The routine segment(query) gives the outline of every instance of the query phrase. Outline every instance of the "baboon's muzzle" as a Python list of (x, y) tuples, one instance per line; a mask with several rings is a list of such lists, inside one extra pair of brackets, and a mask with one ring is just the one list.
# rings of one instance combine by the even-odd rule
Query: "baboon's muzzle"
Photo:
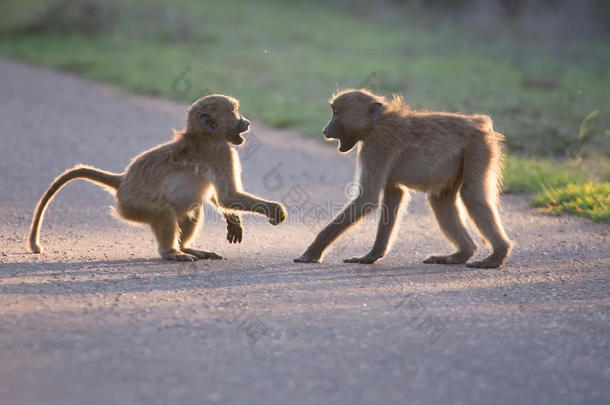
[(238, 125), (238, 132), (241, 133), (246, 131), (249, 129), (250, 123), (248, 120), (245, 119), (241, 119)]

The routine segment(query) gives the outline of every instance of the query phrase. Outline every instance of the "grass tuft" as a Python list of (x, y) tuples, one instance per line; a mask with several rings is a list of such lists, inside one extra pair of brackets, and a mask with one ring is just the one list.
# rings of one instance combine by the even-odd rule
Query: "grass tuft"
[(542, 212), (553, 215), (568, 214), (589, 218), (597, 222), (610, 224), (610, 183), (596, 183), (588, 182), (584, 184), (569, 184), (563, 187), (551, 188), (547, 188), (536, 196), (533, 201), (534, 206), (540, 207)]

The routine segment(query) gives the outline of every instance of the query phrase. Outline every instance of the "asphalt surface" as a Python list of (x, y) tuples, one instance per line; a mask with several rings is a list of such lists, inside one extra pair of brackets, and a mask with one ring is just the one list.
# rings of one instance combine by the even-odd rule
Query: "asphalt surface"
[(503, 269), (479, 270), (464, 267), (421, 264), (428, 254), (450, 251), (421, 196), (415, 193), (391, 253), (375, 265), (343, 264), (341, 259), (368, 252), (375, 234), (375, 217), (352, 229), (328, 254), (323, 264), (307, 265), (293, 263), (327, 219), (327, 212), (347, 201), (345, 185), (353, 178), (354, 155), (340, 156), (332, 146), (285, 131), (271, 131), (256, 123), (245, 147), (241, 151), (245, 190), (284, 202), (292, 208), (287, 222), (274, 228), (261, 218), (246, 216), (243, 244), (230, 246), (225, 240), (225, 227), (219, 216), (210, 210), (195, 245), (224, 255), (227, 260), (172, 263), (159, 259), (150, 230), (121, 222), (109, 214), (113, 196), (86, 181), (74, 182), (62, 190), (48, 209), (41, 235), (44, 255), (28, 254), (25, 243), (32, 210), (53, 176), (79, 162), (120, 172), (133, 155), (171, 137), (171, 128), (181, 128), (187, 105), (133, 95), (66, 75), (0, 59), (0, 404), (212, 403), (231, 404), (392, 404), (396, 403), (507, 404), (610, 403), (610, 229), (578, 218), (542, 216), (529, 208), (525, 196), (503, 196), (502, 216), (516, 248)]

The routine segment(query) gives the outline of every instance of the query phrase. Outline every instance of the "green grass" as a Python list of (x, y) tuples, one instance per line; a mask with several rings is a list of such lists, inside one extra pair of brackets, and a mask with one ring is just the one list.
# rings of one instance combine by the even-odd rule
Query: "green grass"
[[(169, 4), (160, 0), (109, 0), (98, 3), (98, 10), (81, 12), (74, 5), (39, 30), (22, 30), (59, 0), (24, 0), (0, 3), (0, 54), (37, 64), (73, 72), (95, 80), (112, 83), (131, 90), (190, 102), (212, 91), (240, 97), (243, 112), (273, 127), (291, 127), (306, 135), (318, 137), (330, 114), (326, 99), (338, 88), (363, 86), (383, 94), (399, 92), (415, 107), (492, 114), (495, 129), (506, 136), (506, 149), (510, 152), (504, 176), (506, 191), (539, 193), (537, 199), (570, 191), (602, 193), (608, 189), (587, 182), (610, 181), (608, 166), (610, 151), (610, 45), (604, 39), (574, 40), (515, 35), (510, 23), (491, 21), (486, 27), (457, 23), (448, 16), (434, 21), (418, 11), (380, 3), (357, 2), (347, 8), (344, 2), (315, 1), (286, 4), (277, 0), (245, 1), (212, 1), (179, 0)], [(599, 208), (587, 210), (577, 202), (584, 215), (599, 221)], [(554, 213), (575, 211), (570, 205), (553, 204)], [(576, 159), (558, 161), (549, 158), (568, 156)]]
[[(169, 5), (159, 0), (118, 0), (99, 3), (115, 11), (108, 25), (89, 32), (84, 28), (70, 30), (60, 25), (35, 34), (25, 34), (15, 30), (40, 13), (45, 2), (23, 0), (0, 5), (0, 30), (9, 34), (0, 36), (0, 53), (46, 66), (77, 72), (92, 79), (114, 83), (135, 91), (190, 101), (207, 91), (231, 94), (241, 99), (244, 111), (274, 127), (292, 127), (307, 135), (318, 136), (330, 113), (326, 101), (337, 88), (365, 85), (380, 93), (401, 92), (412, 105), (432, 109), (489, 113), (494, 117), (496, 129), (506, 135), (508, 150), (539, 155), (564, 155), (572, 148), (582, 146), (579, 129), (584, 118), (594, 111), (601, 112), (591, 119), (586, 140), (594, 149), (610, 156), (610, 143), (604, 133), (610, 126), (610, 100), (606, 91), (610, 86), (610, 48), (606, 41), (563, 41), (559, 44), (546, 39), (517, 40), (508, 24), (492, 24), (481, 34), (446, 18), (433, 24), (415, 12), (398, 7), (379, 14), (379, 4), (368, 9), (349, 10), (341, 3), (315, 1), (287, 4), (273, 0), (263, 0), (256, 3), (240, 0), (230, 2), (182, 0)], [(549, 79), (556, 84), (548, 89), (522, 83), (532, 80)], [(189, 67), (183, 81), (175, 84), (175, 79)], [(185, 92), (185, 79), (192, 86)]]
[(575, 160), (559, 161), (508, 156), (505, 163), (503, 192), (529, 192), (534, 194), (532, 202), (535, 207), (540, 207), (543, 212), (551, 215), (570, 214), (588, 218), (597, 222), (610, 223), (610, 167), (607, 161), (579, 161)]
[(561, 187), (571, 184), (583, 184), (591, 179), (585, 170), (578, 166), (575, 161), (560, 162), (546, 159), (536, 158), (523, 158), (515, 156), (508, 156), (505, 161), (505, 165), (503, 177), (503, 191), (508, 193), (529, 192), (539, 192), (545, 189)]
[(542, 211), (550, 215), (568, 214), (586, 217), (598, 222), (610, 224), (610, 183), (593, 183), (589, 182), (584, 184), (569, 184), (564, 187), (546, 189), (544, 192), (538, 194), (533, 201), (534, 206), (541, 207)]

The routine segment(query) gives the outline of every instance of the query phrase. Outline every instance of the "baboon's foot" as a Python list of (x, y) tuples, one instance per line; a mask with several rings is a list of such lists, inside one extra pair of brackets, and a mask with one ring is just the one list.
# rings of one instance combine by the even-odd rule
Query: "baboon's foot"
[(428, 264), (462, 264), (466, 262), (473, 254), (469, 254), (460, 252), (455, 253), (450, 255), (433, 255), (424, 260), (423, 263)]
[(512, 249), (512, 245), (509, 241), (506, 244), (494, 247), (494, 252), (483, 260), (467, 263), (467, 266), (471, 268), (499, 268), (505, 263), (509, 256)]
[(182, 251), (199, 259), (209, 259), (216, 260), (223, 259), (223, 257), (213, 252), (211, 252), (200, 250), (188, 248), (182, 248)]
[(294, 259), (295, 264), (296, 263), (320, 263), (320, 256), (304, 253), (299, 257)]
[(42, 253), (43, 249), (38, 243), (34, 242), (30, 242), (30, 251), (35, 254), (37, 254)]
[(196, 256), (175, 250), (171, 250), (169, 251), (161, 254), (162, 257), (167, 260), (178, 261), (195, 261), (198, 259)]
[(369, 253), (369, 254), (365, 255), (361, 257), (355, 257), (347, 259), (344, 260), (345, 263), (352, 263), (367, 264), (371, 264), (375, 262), (379, 259), (381, 258), (381, 256), (375, 255)]
[(482, 260), (469, 263), (465, 264), (470, 268), (498, 268), (502, 266), (506, 261), (507, 257), (503, 255), (497, 255), (493, 254)]

